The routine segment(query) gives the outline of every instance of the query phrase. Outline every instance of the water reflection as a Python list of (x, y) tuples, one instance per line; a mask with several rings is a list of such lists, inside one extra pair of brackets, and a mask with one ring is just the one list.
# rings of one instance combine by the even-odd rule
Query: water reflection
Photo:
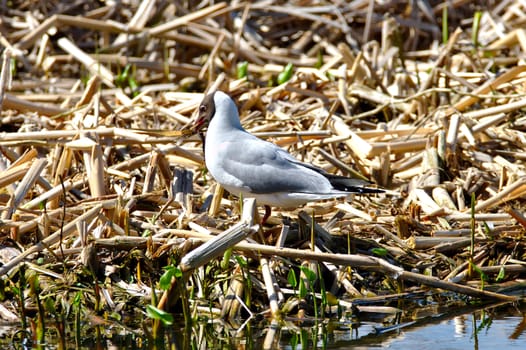
[[(85, 325), (80, 338), (76, 339), (74, 335), (64, 343), (50, 335), (46, 348), (55, 348), (66, 347), (130, 349), (226, 349), (370, 349), (382, 347), (393, 349), (431, 349), (435, 350), (450, 349), (524, 349), (526, 337), (526, 302), (519, 303), (478, 306), (466, 306), (450, 305), (449, 307), (430, 305), (428, 309), (422, 308), (417, 311), (404, 311), (402, 316), (393, 317), (388, 313), (381, 317), (382, 313), (363, 312), (344, 315), (320, 322), (310, 319), (298, 319), (286, 318), (280, 322), (274, 321), (270, 322), (261, 315), (253, 318), (248, 322), (233, 323), (224, 321), (219, 318), (198, 320), (191, 328), (186, 328), (182, 325), (164, 328), (158, 341), (154, 342), (151, 338), (151, 320), (138, 321), (135, 328), (115, 323)], [(10, 342), (14, 340), (14, 348), (30, 348), (30, 339), (25, 338), (21, 332), (12, 332), (16, 325), (3, 325), (0, 329), (0, 339)], [(362, 309), (370, 312), (375, 309)], [(379, 310), (386, 311), (387, 307)]]
[[(193, 342), (192, 347), (201, 349), (210, 348), (223, 348), (227, 345), (232, 348), (255, 349), (310, 349), (314, 348), (327, 349), (368, 349), (382, 347), (393, 349), (492, 349), (496, 348), (515, 349), (524, 349), (526, 321), (526, 304), (515, 304), (497, 305), (481, 307), (454, 307), (436, 314), (430, 314), (408, 322), (401, 322), (395, 325), (387, 325), (371, 321), (353, 320), (328, 321), (317, 324), (301, 324), (296, 320), (279, 323), (275, 321), (265, 327), (262, 322), (236, 330), (235, 335), (231, 332), (221, 337), (221, 332), (225, 332), (226, 328), (220, 331), (216, 328), (214, 341), (203, 338), (198, 342)], [(211, 324), (202, 324), (197, 327), (206, 333), (203, 329), (211, 328)]]

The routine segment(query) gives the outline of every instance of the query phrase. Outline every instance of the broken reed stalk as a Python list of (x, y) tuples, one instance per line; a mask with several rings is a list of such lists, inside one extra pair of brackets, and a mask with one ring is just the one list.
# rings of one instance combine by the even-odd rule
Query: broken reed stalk
[(0, 74), (0, 107), (2, 107), (7, 87), (10, 85), (11, 79), (11, 52), (9, 49), (5, 49), (2, 55), (2, 64)]
[(115, 79), (112, 72), (104, 66), (100, 65), (98, 61), (92, 58), (87, 54), (79, 48), (72, 42), (68, 38), (63, 37), (58, 40), (57, 43), (63, 50), (71, 54), (71, 56), (78, 60), (95, 76), (100, 77), (102, 81), (110, 87), (113, 88)]
[(273, 270), (270, 267), (268, 258), (260, 257), (260, 261), (261, 271), (265, 285), (270, 308), (272, 316), (275, 318), (279, 316), (280, 311), (279, 307), (278, 292), (279, 287), (276, 281)]
[(78, 222), (89, 222), (96, 218), (104, 207), (100, 204), (95, 206), (73, 220), (64, 225), (64, 227), (56, 231), (52, 234), (36, 244), (30, 247), (22, 253), (11, 260), (7, 263), (0, 267), (0, 277), (8, 273), (30, 255), (41, 251), (45, 249), (48, 249), (53, 245), (62, 240), (68, 239), (77, 227)]
[(6, 93), (4, 97), (3, 104), (3, 108), (6, 109), (17, 110), (23, 112), (35, 112), (42, 115), (49, 116), (59, 115), (67, 112), (67, 110), (53, 105), (50, 105), (28, 101), (8, 93)]
[(504, 202), (512, 200), (523, 195), (526, 188), (526, 177), (520, 177), (517, 181), (506, 187), (496, 195), (482, 202), (479, 202), (475, 207), (475, 212), (478, 212), (492, 208), (497, 205)]
[(253, 225), (256, 207), (254, 198), (243, 199), (243, 211), (241, 220), (239, 222), (217, 236), (213, 237), (183, 257), (179, 265), (179, 267), (183, 274), (182, 282), (173, 278), (171, 282), (171, 286), (164, 292), (158, 304), (158, 308), (163, 309), (170, 303), (172, 303), (180, 297), (177, 295), (173, 295), (177, 288), (177, 283), (183, 283), (195, 269), (205, 264), (221, 255), (228, 249), (247, 237), (249, 235), (257, 231), (258, 227)]
[(47, 160), (42, 158), (34, 161), (22, 180), (18, 185), (14, 193), (11, 197), (9, 201), (6, 205), (8, 209), (2, 214), (2, 219), (10, 219), (11, 217), (18, 208), (26, 196), (28, 192), (37, 180), (37, 178), (47, 165)]
[(43, 193), (41, 195), (26, 203), (22, 207), (25, 209), (32, 209), (49, 200), (52, 200), (62, 195), (64, 191), (68, 191), (72, 189), (72, 188), (76, 188), (81, 186), (86, 183), (87, 179), (78, 180), (74, 182), (69, 178), (62, 183)]
[[(332, 263), (338, 265), (347, 266), (372, 270), (386, 274), (395, 279), (406, 280), (432, 287), (447, 290), (474, 297), (474, 298), (493, 299), (512, 301), (518, 298), (501, 294), (478, 289), (441, 280), (435, 277), (426, 276), (421, 274), (405, 271), (401, 268), (391, 264), (382, 259), (374, 257), (352, 254), (319, 253), (308, 250), (302, 250), (287, 248), (280, 248), (259, 244), (241, 242), (233, 246), (234, 250), (260, 254), (266, 256), (278, 256), (303, 260), (308, 260)], [(190, 231), (178, 230), (166, 230), (174, 235), (204, 241), (208, 241), (214, 238), (206, 235), (194, 233)], [(96, 242), (96, 245), (111, 247), (115, 248), (115, 239), (101, 239)], [(138, 245), (145, 244), (149, 238), (141, 238), (135, 237), (132, 244)], [(192, 261), (197, 261), (204, 263), (204, 259), (194, 260), (197, 258), (192, 257)], [(121, 241), (124, 239), (120, 238), (117, 240)], [(199, 266), (194, 263), (192, 266)], [(184, 266), (188, 266), (187, 262)]]
[(23, 178), (26, 174), (28, 170), (31, 166), (31, 162), (26, 162), (19, 165), (10, 167), (10, 168), (0, 173), (0, 187), (3, 188)]
[(480, 99), (476, 95), (481, 95), (489, 93), (496, 90), (502, 85), (511, 81), (522, 73), (526, 71), (526, 65), (519, 66), (513, 67), (510, 70), (506, 71), (502, 74), (496, 76), (486, 82), (471, 93), (471, 95), (462, 99), (449, 109), (448, 110), (448, 114), (452, 114), (458, 111), (462, 112), (470, 106), (478, 101)]

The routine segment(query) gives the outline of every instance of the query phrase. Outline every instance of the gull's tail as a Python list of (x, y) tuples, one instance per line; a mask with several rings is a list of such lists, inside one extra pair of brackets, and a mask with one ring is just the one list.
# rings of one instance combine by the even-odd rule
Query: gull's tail
[(368, 181), (360, 179), (350, 178), (343, 176), (335, 175), (326, 173), (322, 175), (324, 175), (329, 181), (334, 188), (338, 190), (352, 193), (369, 194), (377, 193), (381, 193), (386, 192), (382, 189), (367, 187), (372, 184)]

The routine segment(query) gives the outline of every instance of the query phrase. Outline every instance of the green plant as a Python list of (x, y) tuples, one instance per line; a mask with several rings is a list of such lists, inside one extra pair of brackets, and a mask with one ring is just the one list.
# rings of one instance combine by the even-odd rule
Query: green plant
[(135, 68), (131, 64), (127, 64), (124, 69), (115, 79), (116, 86), (123, 89), (129, 87), (133, 97), (137, 96), (139, 92), (139, 86), (136, 79), (134, 74), (132, 74), (132, 68)]
[(154, 320), (160, 321), (165, 325), (171, 325), (175, 322), (174, 321), (173, 315), (158, 308), (152, 305), (147, 305), (146, 311), (148, 316)]
[(277, 78), (277, 83), (280, 85), (288, 81), (292, 78), (293, 72), (293, 68), (294, 68), (292, 63), (288, 63), (282, 72), (280, 72)]
[(248, 62), (246, 61), (244, 61), (237, 64), (237, 78), (240, 79), (247, 77), (248, 73)]
[(472, 28), (472, 43), (475, 49), (479, 47), (479, 40), (478, 42), (480, 26), (480, 21), (482, 17), (482, 12), (480, 11), (476, 11), (474, 15), (473, 23)]
[(449, 36), (448, 27), (448, 7), (446, 3), (442, 11), (442, 40), (443, 44), (446, 44), (448, 41)]

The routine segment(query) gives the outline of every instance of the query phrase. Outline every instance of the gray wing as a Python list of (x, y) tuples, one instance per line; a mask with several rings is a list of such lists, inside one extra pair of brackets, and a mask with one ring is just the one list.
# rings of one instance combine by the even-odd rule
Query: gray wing
[(273, 144), (245, 134), (235, 140), (235, 138), (221, 143), (222, 170), (235, 179), (245, 188), (252, 193), (260, 194), (278, 192), (325, 193), (331, 192), (332, 188), (329, 182), (323, 175), (300, 162), (285, 151)]
[(344, 176), (336, 175), (328, 173), (324, 170), (316, 167), (312, 164), (304, 163), (294, 159), (293, 162), (297, 164), (312, 170), (320, 174), (327, 179), (333, 188), (337, 190), (352, 193), (359, 193), (363, 194), (372, 193), (381, 193), (385, 191), (383, 190), (375, 188), (366, 187), (371, 184), (371, 182), (364, 180), (356, 178), (351, 178)]

